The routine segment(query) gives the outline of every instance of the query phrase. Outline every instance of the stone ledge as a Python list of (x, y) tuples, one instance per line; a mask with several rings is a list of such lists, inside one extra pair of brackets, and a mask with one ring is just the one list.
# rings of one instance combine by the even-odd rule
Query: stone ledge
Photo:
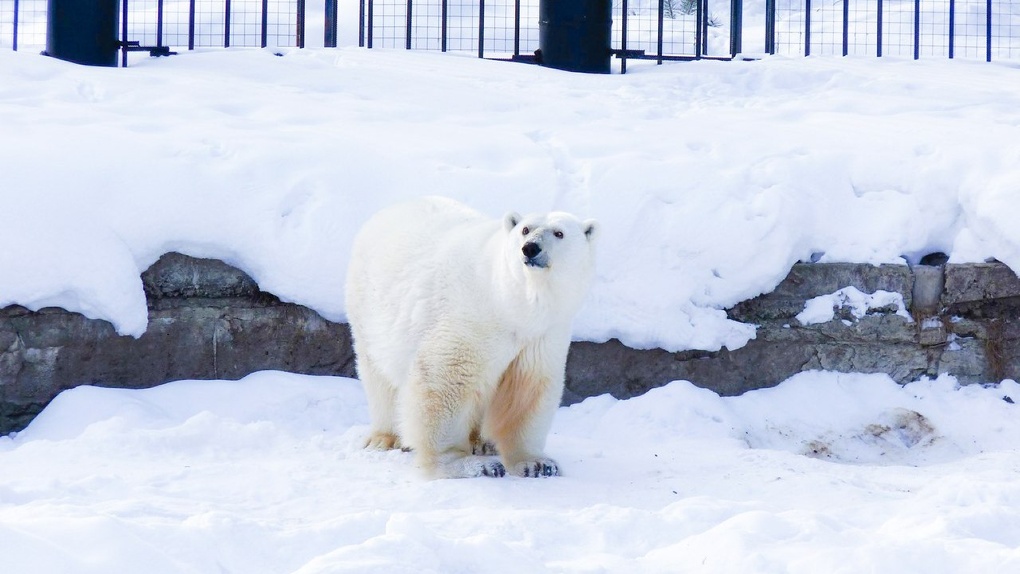
[[(773, 292), (739, 304), (728, 311), (730, 318), (758, 325), (757, 337), (739, 350), (669, 352), (631, 349), (614, 340), (603, 343), (574, 342), (568, 361), (565, 405), (606, 392), (626, 399), (680, 378), (727, 396), (774, 385), (799, 372), (814, 369), (887, 373), (901, 383), (944, 373), (955, 374), (964, 384), (1020, 377), (1020, 282), (1010, 269), (1000, 263), (919, 266), (832, 264), (797, 264)], [(140, 339), (118, 336), (109, 324), (56, 308), (33, 312), (18, 306), (0, 309), (0, 434), (23, 428), (59, 392), (81, 384), (142, 388), (180, 379), (236, 379), (256, 370), (275, 369), (309, 374), (355, 376), (354, 360), (348, 326), (327, 321), (306, 307), (285, 303), (260, 289), (250, 277), (224, 263), (168, 253), (141, 276), (149, 306), (149, 329)], [(889, 309), (877, 310), (860, 319), (801, 326), (795, 318), (808, 299), (850, 286), (865, 292), (884, 290), (902, 293), (916, 321), (910, 322)]]

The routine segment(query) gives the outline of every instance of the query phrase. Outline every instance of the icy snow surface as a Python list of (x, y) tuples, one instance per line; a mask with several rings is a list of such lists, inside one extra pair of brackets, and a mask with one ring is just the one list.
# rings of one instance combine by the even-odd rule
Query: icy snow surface
[[(26, 53), (0, 53), (0, 305), (58, 306), (112, 321), (120, 332), (139, 336), (147, 325), (139, 274), (167, 250), (222, 259), (250, 273), (264, 289), (342, 321), (342, 289), (351, 236), (370, 214), (391, 202), (428, 193), (455, 197), (499, 218), (505, 211), (569, 210), (602, 221), (598, 279), (575, 326), (575, 337), (670, 349), (738, 347), (754, 336), (754, 327), (726, 320), (723, 308), (773, 288), (797, 260), (903, 263), (940, 250), (957, 262), (997, 258), (1020, 270), (1020, 73), (1010, 64), (809, 58), (651, 65), (632, 61), (627, 75), (589, 76), (449, 55), (344, 49), (272, 52), (255, 50), (199, 51), (156, 61), (137, 55), (128, 69), (88, 69)], [(549, 480), (493, 479), (423, 482), (413, 474), (409, 453), (363, 451), (368, 411), (356, 381), (259, 372), (240, 382), (177, 382), (143, 392), (82, 387), (62, 394), (23, 434), (0, 439), (0, 570), (35, 574), (135, 572), (738, 572), (1020, 572), (1020, 424), (1017, 383), (958, 389), (950, 377), (898, 387), (888, 377), (805, 372), (772, 389), (726, 399), (679, 381), (625, 402), (602, 396), (559, 411), (548, 447), (566, 474)]]

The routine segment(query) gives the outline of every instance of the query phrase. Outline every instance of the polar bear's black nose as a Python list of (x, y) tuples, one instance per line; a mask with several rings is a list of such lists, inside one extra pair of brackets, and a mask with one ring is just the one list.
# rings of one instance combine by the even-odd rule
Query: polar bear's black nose
[(541, 251), (541, 247), (537, 243), (533, 242), (528, 242), (523, 246), (522, 251), (526, 258), (533, 258), (537, 256)]

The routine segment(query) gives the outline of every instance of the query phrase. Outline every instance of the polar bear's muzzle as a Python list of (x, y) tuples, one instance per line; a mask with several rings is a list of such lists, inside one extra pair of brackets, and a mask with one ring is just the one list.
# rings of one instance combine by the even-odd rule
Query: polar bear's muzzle
[(537, 242), (529, 241), (522, 248), (522, 252), (524, 256), (524, 261), (526, 265), (530, 267), (545, 268), (548, 266), (548, 256)]

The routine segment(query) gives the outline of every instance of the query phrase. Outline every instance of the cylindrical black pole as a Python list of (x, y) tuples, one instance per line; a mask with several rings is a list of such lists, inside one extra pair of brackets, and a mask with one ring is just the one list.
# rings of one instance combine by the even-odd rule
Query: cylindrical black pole
[(571, 71), (599, 73), (610, 73), (611, 48), (612, 0), (541, 0), (539, 6), (539, 32), (540, 60), (544, 66)]
[(112, 67), (117, 67), (117, 53), (119, 48), (118, 29), (119, 0), (48, 0), (47, 13), (47, 31), (46, 54), (56, 58), (81, 64)]
[(337, 47), (337, 39), (338, 23), (337, 18), (338, 0), (325, 0), (325, 4), (324, 47)]

